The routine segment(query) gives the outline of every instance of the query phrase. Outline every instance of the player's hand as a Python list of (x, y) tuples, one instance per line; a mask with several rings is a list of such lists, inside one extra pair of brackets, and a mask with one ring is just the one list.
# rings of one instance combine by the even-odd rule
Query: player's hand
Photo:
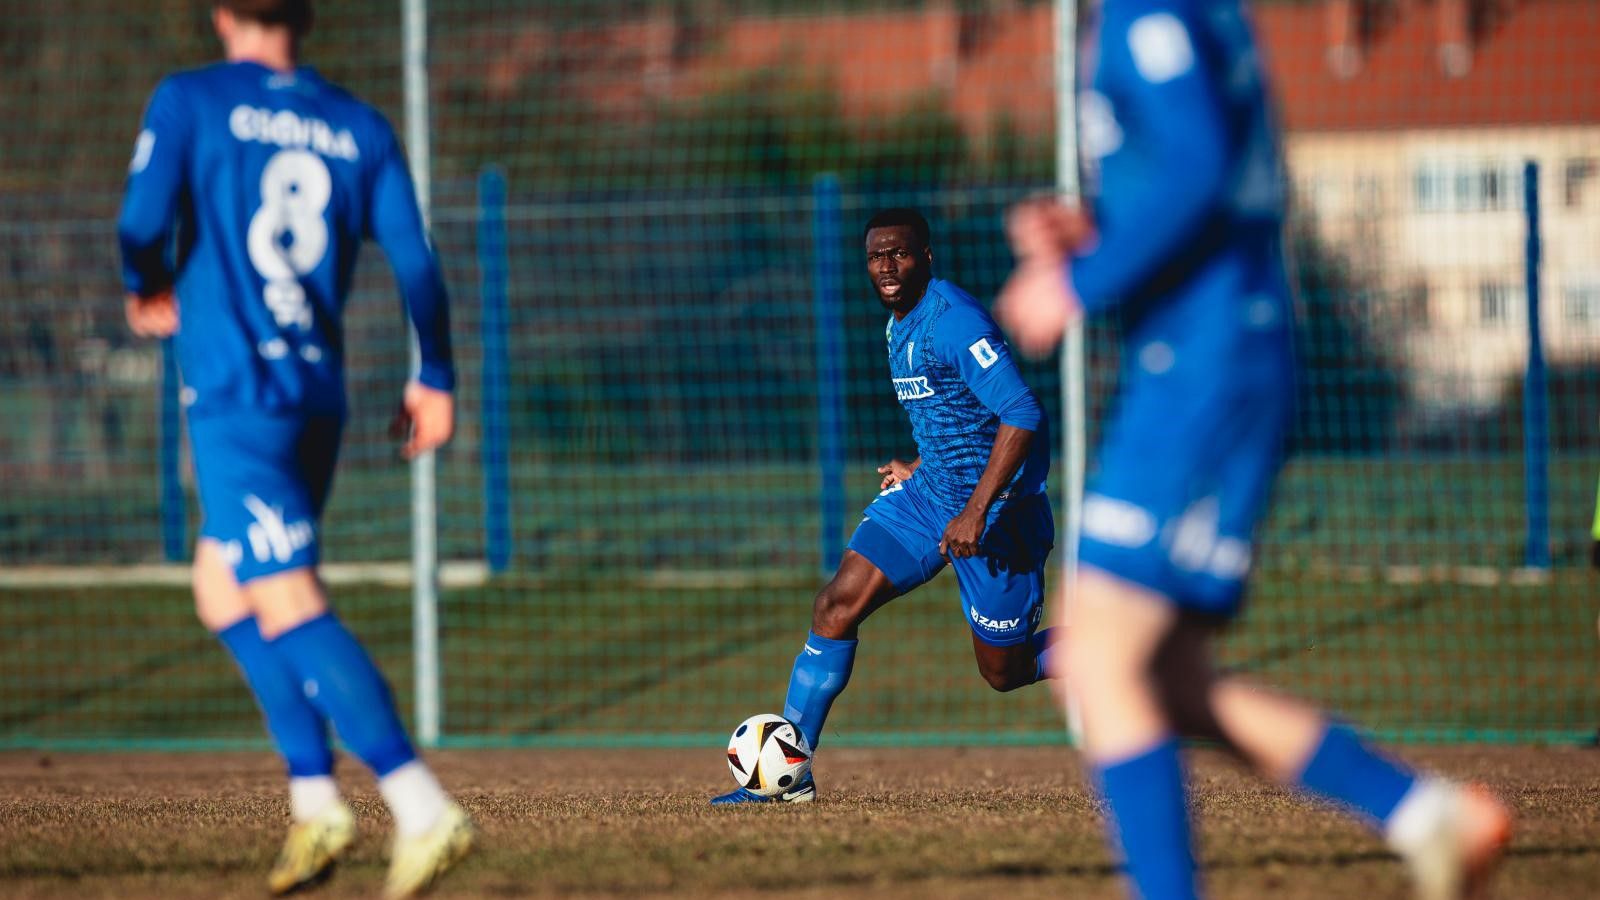
[(910, 480), (920, 460), (909, 462), (897, 459), (893, 459), (877, 468), (877, 472), (884, 476), (880, 486), (880, 490), (886, 490), (898, 483)]
[(1038, 197), (1016, 204), (1007, 212), (1006, 231), (1014, 253), (1019, 260), (1048, 259), (1060, 260), (1079, 252), (1095, 239), (1095, 229), (1092, 221), (1082, 207), (1066, 204), (1054, 197)]
[(452, 393), (428, 387), (412, 380), (407, 385), (403, 395), (402, 404), (390, 428), (391, 436), (404, 441), (400, 451), (403, 458), (408, 460), (436, 449), (449, 441), (453, 434), (454, 420), (454, 399)]
[(939, 545), (939, 553), (947, 559), (965, 558), (977, 555), (985, 526), (987, 515), (981, 511), (968, 508), (948, 523)]
[(126, 296), (125, 311), (127, 321), (134, 334), (140, 337), (163, 338), (171, 337), (178, 331), (179, 319), (176, 298), (173, 289), (169, 288), (146, 298), (131, 293)]
[(1021, 261), (1002, 289), (995, 303), (994, 316), (1010, 335), (1013, 343), (1025, 355), (1036, 358), (1048, 355), (1060, 342), (1068, 324), (1081, 315), (1081, 304), (1072, 289), (1061, 258), (1037, 257)]

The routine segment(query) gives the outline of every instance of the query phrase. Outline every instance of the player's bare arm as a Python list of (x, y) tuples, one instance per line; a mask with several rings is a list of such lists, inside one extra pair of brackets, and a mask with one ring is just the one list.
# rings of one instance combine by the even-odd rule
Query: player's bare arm
[(880, 490), (886, 490), (896, 484), (910, 479), (921, 462), (920, 454), (918, 457), (909, 462), (894, 458), (877, 468), (877, 472), (884, 476), (880, 485)]
[(985, 470), (962, 512), (947, 524), (939, 551), (947, 558), (966, 558), (977, 554), (990, 511), (1002, 490), (1011, 482), (1027, 457), (1035, 432), (1002, 423), (999, 427)]

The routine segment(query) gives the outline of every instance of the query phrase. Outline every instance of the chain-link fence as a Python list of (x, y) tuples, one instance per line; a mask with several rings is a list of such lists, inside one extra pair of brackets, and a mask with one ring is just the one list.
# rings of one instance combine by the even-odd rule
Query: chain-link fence
[[(876, 463), (914, 450), (884, 370), (881, 313), (863, 275), (858, 229), (882, 205), (915, 204), (932, 220), (937, 271), (987, 298), (1010, 268), (999, 221), (1006, 203), (1054, 184), (1057, 126), (1052, 6), (1027, 2), (606, 3), (447, 0), (428, 11), (434, 233), (452, 294), (461, 379), (458, 439), (439, 458), (439, 553), (459, 565), (440, 594), (444, 739), (462, 743), (658, 743), (712, 739), (751, 711), (776, 707), (827, 556), (873, 493)], [(1576, 738), (1595, 723), (1592, 582), (1582, 568), (1600, 447), (1600, 95), (1577, 87), (1600, 82), (1600, 10), (1585, 1), (1384, 3), (1260, 3), (1256, 23), (1280, 97), (1296, 202), (1289, 240), (1300, 297), (1303, 394), (1293, 454), (1266, 529), (1250, 613), (1228, 647), (1233, 663), (1404, 738)], [(0, 408), (9, 427), (0, 430), (0, 744), (251, 741), (255, 714), (224, 656), (191, 618), (180, 572), (197, 524), (170, 366), (159, 346), (132, 340), (121, 323), (113, 217), (142, 102), (163, 72), (214, 56), (204, 3), (0, 3)], [(406, 371), (403, 319), (380, 253), (364, 258), (346, 317), (352, 417), (323, 543), (336, 571), (334, 600), (380, 656), (401, 694), (410, 689), (410, 592), (386, 583), (410, 555), (408, 474), (383, 433)], [(1045, 690), (992, 695), (974, 670), (952, 578), (893, 603), (864, 629), (861, 667), (833, 722), (842, 740), (1056, 740), (1062, 729)], [(401, 24), (395, 4), (360, 1), (323, 5), (306, 60), (401, 121)], [(1524, 162), (1538, 162), (1542, 366), (1532, 363)], [(1114, 327), (1089, 330), (1089, 440), (1115, 395)], [(1049, 360), (1026, 373), (1060, 423), (1057, 367)]]

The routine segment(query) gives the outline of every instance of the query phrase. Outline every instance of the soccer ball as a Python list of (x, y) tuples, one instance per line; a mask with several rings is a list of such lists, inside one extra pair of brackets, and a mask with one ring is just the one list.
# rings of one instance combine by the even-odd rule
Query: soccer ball
[(730, 739), (727, 754), (730, 772), (741, 787), (762, 796), (775, 796), (802, 781), (810, 771), (812, 752), (805, 738), (793, 724), (781, 716), (773, 714), (758, 714), (747, 719), (735, 729)]

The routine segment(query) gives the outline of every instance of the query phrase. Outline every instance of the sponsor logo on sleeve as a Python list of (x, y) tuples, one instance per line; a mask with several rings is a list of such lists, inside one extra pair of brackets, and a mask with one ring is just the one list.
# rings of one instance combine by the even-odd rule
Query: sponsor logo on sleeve
[(1193, 67), (1194, 53), (1187, 30), (1180, 20), (1169, 13), (1159, 12), (1146, 15), (1135, 21), (1128, 31), (1129, 48), (1136, 68), (1144, 79), (1153, 84), (1162, 84), (1186, 73)]
[(1079, 130), (1082, 149), (1090, 160), (1098, 160), (1110, 155), (1120, 148), (1124, 139), (1124, 133), (1116, 117), (1114, 106), (1107, 97), (1098, 91), (1088, 90), (1079, 94)]
[(999, 356), (985, 337), (981, 339), (969, 346), (969, 351), (974, 357), (982, 369), (986, 370), (991, 367), (999, 360)]
[(128, 170), (130, 174), (138, 174), (146, 168), (151, 160), (156, 142), (156, 135), (148, 129), (141, 131), (136, 140), (133, 156), (130, 160)]

